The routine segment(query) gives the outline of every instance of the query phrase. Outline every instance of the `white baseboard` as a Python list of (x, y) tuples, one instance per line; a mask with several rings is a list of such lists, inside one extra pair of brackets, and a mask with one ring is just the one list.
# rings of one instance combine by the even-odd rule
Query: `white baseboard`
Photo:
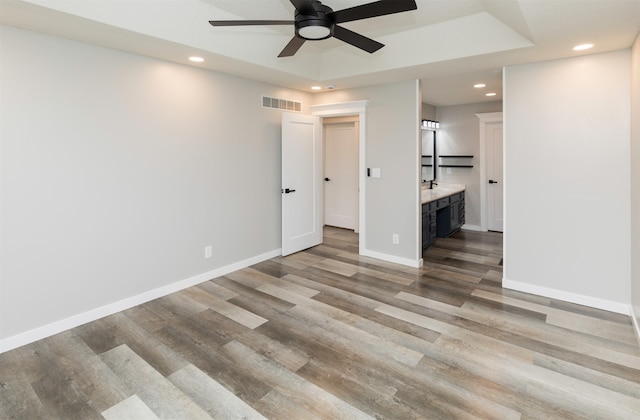
[(541, 296), (595, 308), (626, 315), (631, 315), (632, 310), (630, 305), (573, 293), (555, 289), (548, 288), (510, 280), (503, 278), (502, 283), (503, 288), (534, 294)]
[(477, 225), (463, 224), (461, 227), (462, 230), (478, 231), (482, 232), (486, 232), (487, 230), (482, 228), (481, 226)]
[(39, 340), (96, 320), (184, 289), (247, 267), (281, 255), (281, 248), (235, 263), (207, 272), (155, 289), (100, 307), (34, 329), (0, 340), (0, 353), (2, 353)]
[(382, 260), (385, 261), (399, 264), (415, 268), (419, 268), (423, 265), (422, 259), (416, 260), (409, 259), (405, 258), (377, 252), (366, 249), (361, 251), (361, 255)]
[(638, 315), (640, 315), (635, 312), (634, 307), (635, 306), (631, 305), (631, 315), (638, 343), (639, 347), (640, 345), (640, 325), (638, 321)]

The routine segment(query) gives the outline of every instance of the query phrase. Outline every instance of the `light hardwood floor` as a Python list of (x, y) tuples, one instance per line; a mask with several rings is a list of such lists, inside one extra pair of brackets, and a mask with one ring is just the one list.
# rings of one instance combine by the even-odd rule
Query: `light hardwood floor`
[(358, 256), (357, 235), (348, 231), (327, 227), (323, 245), (287, 257), (273, 259), (0, 355), (0, 419), (206, 419), (210, 418), (335, 419), (377, 418), (394, 419), (519, 419), (640, 419), (640, 352), (629, 317), (500, 288), (502, 248), (501, 234), (462, 231), (448, 239), (440, 239), (425, 254), (425, 266), (418, 270)]

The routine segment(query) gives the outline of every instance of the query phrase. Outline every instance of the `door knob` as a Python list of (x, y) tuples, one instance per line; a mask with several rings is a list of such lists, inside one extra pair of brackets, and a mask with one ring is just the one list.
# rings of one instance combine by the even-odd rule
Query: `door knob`
[(498, 182), (493, 180), (489, 180), (489, 184), (497, 184)]
[(328, 181), (326, 182), (330, 181), (330, 178), (326, 177), (325, 176), (324, 181)]

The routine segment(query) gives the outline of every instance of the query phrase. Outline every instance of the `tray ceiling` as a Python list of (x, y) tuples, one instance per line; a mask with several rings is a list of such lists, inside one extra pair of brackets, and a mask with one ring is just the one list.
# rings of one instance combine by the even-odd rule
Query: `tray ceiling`
[[(595, 43), (595, 47), (586, 53), (602, 52), (630, 47), (640, 30), (640, 0), (585, 0), (563, 1), (541, 0), (417, 0), (419, 10), (347, 23), (346, 27), (385, 44), (384, 48), (374, 54), (369, 54), (334, 39), (306, 43), (294, 57), (278, 58), (278, 54), (292, 37), (293, 26), (212, 27), (207, 22), (211, 19), (293, 19), (293, 7), (289, 0), (173, 0), (151, 1), (127, 0), (114, 1), (94, 0), (1, 0), (1, 23), (190, 65), (186, 57), (196, 54), (207, 60), (199, 66), (307, 91), (311, 85), (335, 85), (337, 89), (409, 79), (423, 79), (423, 101), (436, 105), (447, 105), (488, 100), (468, 87), (472, 81), (490, 81), (499, 91), (502, 66), (575, 56), (570, 47), (583, 42)], [(324, 0), (335, 11), (363, 4), (368, 0)], [(500, 93), (491, 100), (501, 99)]]

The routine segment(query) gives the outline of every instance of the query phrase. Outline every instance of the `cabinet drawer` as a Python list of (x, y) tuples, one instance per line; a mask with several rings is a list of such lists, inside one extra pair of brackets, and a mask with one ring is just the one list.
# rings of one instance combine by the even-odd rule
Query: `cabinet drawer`
[(449, 197), (450, 199), (450, 203), (455, 203), (461, 201), (461, 196), (460, 192)]
[(437, 200), (437, 209), (440, 209), (449, 205), (450, 201), (450, 197), (446, 197)]
[(436, 205), (437, 205), (436, 201), (431, 201), (433, 202), (430, 202), (422, 204), (422, 212), (423, 214), (428, 213), (430, 213), (436, 210)]

